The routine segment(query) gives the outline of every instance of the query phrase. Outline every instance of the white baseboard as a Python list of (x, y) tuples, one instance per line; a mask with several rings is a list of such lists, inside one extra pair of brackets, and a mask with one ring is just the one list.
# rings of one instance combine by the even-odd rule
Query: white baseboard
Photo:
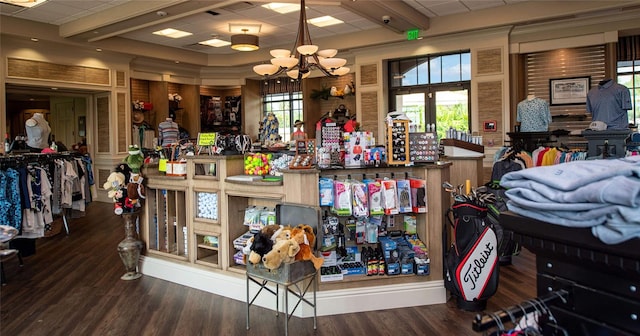
[[(406, 307), (446, 303), (446, 293), (443, 280), (437, 280), (395, 285), (369, 286), (356, 289), (347, 289), (319, 291), (316, 296), (317, 316), (321, 316)], [(207, 270), (148, 256), (141, 256), (141, 272), (145, 275), (154, 277), (230, 298), (243, 302), (247, 302), (247, 281), (245, 275), (213, 270)], [(275, 296), (263, 290), (252, 304), (274, 310), (276, 309)], [(293, 314), (298, 317), (313, 317), (313, 308), (306, 304), (301, 303)], [(251, 300), (259, 290), (259, 286), (250, 282), (249, 291)], [(279, 290), (279, 310), (284, 311), (283, 287)], [(290, 309), (294, 307), (297, 301), (296, 297), (290, 294), (288, 299)], [(305, 297), (308, 301), (313, 302), (313, 293), (309, 290)], [(270, 283), (267, 287), (275, 291), (275, 285)]]

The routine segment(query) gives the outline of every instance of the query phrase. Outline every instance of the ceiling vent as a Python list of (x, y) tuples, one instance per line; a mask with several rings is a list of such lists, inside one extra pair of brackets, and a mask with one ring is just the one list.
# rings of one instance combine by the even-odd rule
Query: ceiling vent
[(250, 9), (255, 7), (257, 6), (250, 2), (242, 1), (243, 2), (239, 2), (231, 4), (227, 6), (225, 6), (220, 8), (231, 12), (239, 12)]

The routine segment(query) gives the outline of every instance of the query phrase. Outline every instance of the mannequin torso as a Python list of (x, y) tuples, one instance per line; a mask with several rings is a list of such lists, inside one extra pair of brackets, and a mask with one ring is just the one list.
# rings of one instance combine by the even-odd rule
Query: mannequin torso
[(168, 146), (178, 141), (179, 127), (177, 123), (170, 118), (166, 118), (165, 121), (161, 122), (158, 127), (159, 137), (159, 145), (164, 146)]
[(41, 113), (34, 113), (32, 117), (25, 122), (25, 128), (27, 136), (26, 144), (30, 147), (36, 149), (43, 149), (48, 147), (48, 138), (50, 134), (51, 130), (49, 124)]
[(528, 95), (526, 99), (517, 104), (517, 121), (521, 123), (520, 128), (521, 132), (547, 132), (551, 121), (550, 109), (546, 101), (533, 95)]
[(627, 129), (629, 124), (627, 111), (632, 108), (630, 93), (628, 88), (620, 84), (614, 82), (610, 79), (606, 79), (600, 82), (598, 86), (591, 89), (587, 94), (586, 111), (592, 113), (592, 121), (601, 121), (607, 124), (607, 129)]

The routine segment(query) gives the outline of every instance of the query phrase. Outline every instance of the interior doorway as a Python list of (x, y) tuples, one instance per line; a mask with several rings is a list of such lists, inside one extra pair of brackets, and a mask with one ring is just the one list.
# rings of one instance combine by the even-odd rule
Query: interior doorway
[(25, 122), (35, 113), (41, 113), (49, 123), (51, 130), (50, 141), (54, 140), (62, 144), (68, 149), (86, 139), (87, 133), (86, 122), (92, 93), (73, 91), (50, 91), (43, 88), (13, 86), (7, 83), (6, 90), (6, 118), (7, 132), (12, 140), (25, 136)]

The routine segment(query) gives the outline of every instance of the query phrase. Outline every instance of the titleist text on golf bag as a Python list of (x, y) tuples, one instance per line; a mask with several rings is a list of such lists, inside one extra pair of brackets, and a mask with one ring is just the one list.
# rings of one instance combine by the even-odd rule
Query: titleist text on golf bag
[[(448, 222), (452, 225), (453, 237), (449, 250), (445, 252), (444, 268), (445, 286), (457, 300), (458, 308), (473, 311), (483, 310), (486, 306), (486, 300), (496, 293), (498, 282), (498, 243), (495, 231), (486, 219), (487, 213), (487, 208), (483, 203), (470, 200), (465, 202), (455, 201), (447, 215)], [(444, 235), (446, 244), (446, 240), (447, 228), (445, 224)], [(450, 219), (453, 214), (453, 221)]]

